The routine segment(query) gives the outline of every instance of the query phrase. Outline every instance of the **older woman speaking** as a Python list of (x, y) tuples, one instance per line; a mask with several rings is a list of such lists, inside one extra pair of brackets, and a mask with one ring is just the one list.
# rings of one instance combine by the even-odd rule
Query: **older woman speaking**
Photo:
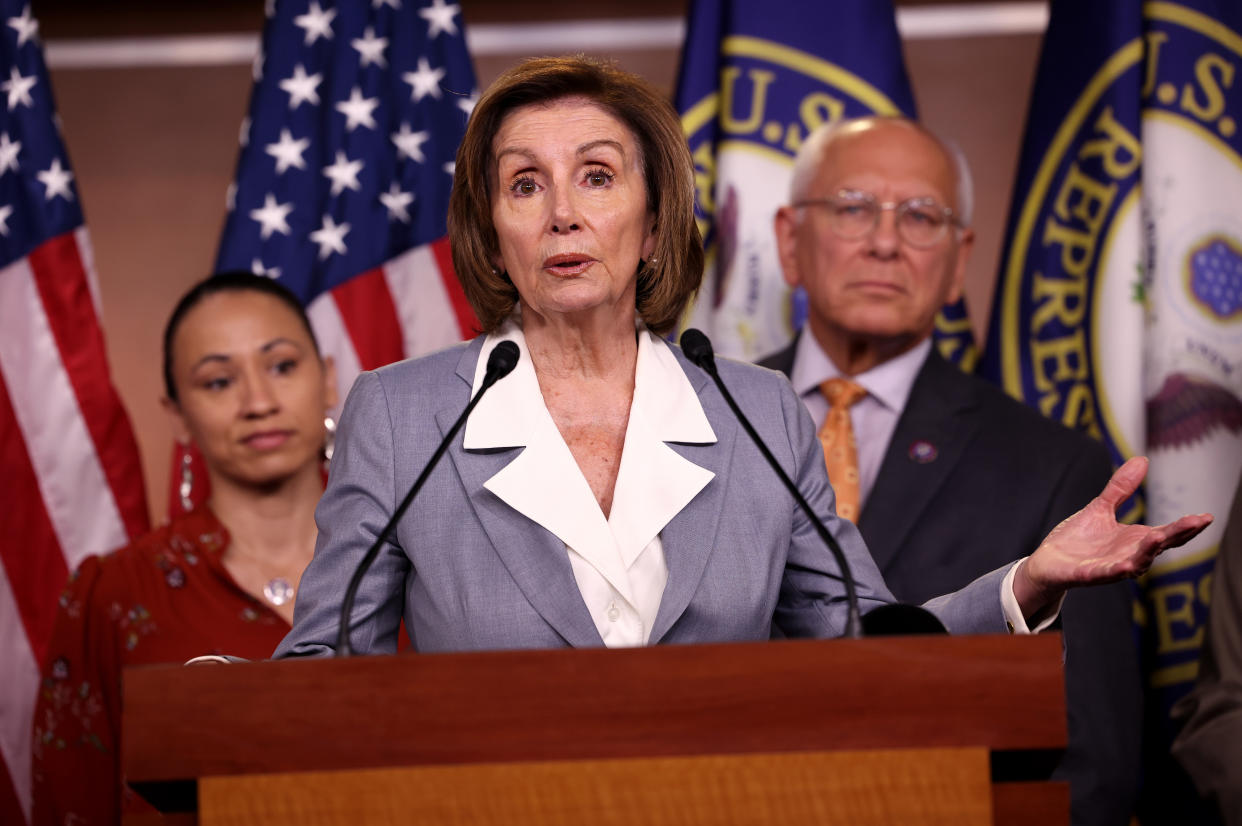
[[(329, 654), (335, 644), (343, 586), (482, 379), (489, 355), (501, 341), (513, 341), (522, 353), (517, 368), (483, 398), (364, 578), (348, 622), (355, 650), (393, 652), (402, 619), (417, 651), (708, 642), (837, 635), (845, 624), (843, 576), (809, 522), (738, 425), (710, 378), (658, 335), (672, 329), (700, 281), (704, 256), (693, 214), (693, 167), (675, 111), (656, 91), (635, 76), (583, 59), (537, 59), (508, 71), (480, 98), (459, 151), (449, 219), (454, 266), (486, 334), (467, 344), (361, 375), (346, 402), (328, 487), (316, 514), (320, 530), (316, 556), (302, 578), (293, 629), (276, 656)], [(1100, 499), (1057, 529), (1033, 556), (927, 605), (951, 631), (998, 631), (1053, 612), (1065, 587), (1136, 574), (1165, 546), (1186, 540), (1211, 520), (1203, 514), (1157, 529), (1117, 526), (1112, 511), (1143, 477), (1141, 462), (1123, 467)], [(748, 365), (723, 361), (719, 371), (781, 464), (845, 550), (864, 608), (892, 600), (853, 523), (837, 518), (815, 428), (783, 376)]]

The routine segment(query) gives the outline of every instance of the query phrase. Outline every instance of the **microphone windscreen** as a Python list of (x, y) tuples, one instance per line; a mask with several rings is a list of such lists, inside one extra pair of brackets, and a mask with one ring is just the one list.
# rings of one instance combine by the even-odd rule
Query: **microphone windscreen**
[(680, 346), (687, 357), (696, 365), (710, 372), (714, 366), (714, 358), (712, 345), (706, 335), (696, 328), (690, 328), (684, 331), (680, 339)]
[(889, 636), (923, 634), (948, 634), (947, 629), (934, 614), (918, 606), (900, 603), (894, 603), (879, 606), (862, 617), (863, 636)]
[(487, 363), (487, 374), (494, 374), (497, 379), (507, 376), (516, 366), (520, 358), (520, 351), (517, 345), (511, 341), (502, 341), (492, 350)]

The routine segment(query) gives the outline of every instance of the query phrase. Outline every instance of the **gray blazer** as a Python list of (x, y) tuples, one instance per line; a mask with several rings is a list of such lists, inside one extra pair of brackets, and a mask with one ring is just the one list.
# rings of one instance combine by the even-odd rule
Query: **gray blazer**
[[(460, 432), (364, 579), (350, 618), (351, 642), (358, 653), (393, 652), (402, 619), (415, 649), (423, 652), (603, 645), (579, 590), (563, 542), (484, 488), (484, 484), (523, 449), (465, 450)], [(768, 639), (774, 631), (788, 637), (831, 637), (842, 633), (846, 612), (841, 576), (827, 549), (733, 416), (709, 377), (672, 347), (717, 437), (716, 444), (669, 444), (681, 455), (716, 475), (660, 532), (669, 577), (650, 637), (650, 643), (696, 643)], [(316, 512), (319, 534), (315, 557), (302, 577), (292, 629), (274, 656), (329, 655), (335, 643), (341, 598), (353, 571), (450, 426), (467, 404), (483, 337), (435, 354), (361, 374), (350, 393), (341, 419), (328, 486)], [(788, 474), (843, 546), (856, 580), (863, 611), (893, 600), (854, 525), (837, 517), (815, 428), (784, 376), (749, 364), (720, 360), (722, 377)], [(992, 632), (1006, 629), (999, 598), (1004, 567), (947, 596), (925, 603), (952, 632)]]

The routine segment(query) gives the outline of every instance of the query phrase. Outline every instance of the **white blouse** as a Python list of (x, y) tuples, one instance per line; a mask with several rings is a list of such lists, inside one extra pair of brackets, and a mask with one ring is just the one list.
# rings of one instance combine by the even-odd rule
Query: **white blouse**
[(659, 532), (708, 484), (715, 474), (678, 455), (665, 442), (715, 443), (716, 437), (689, 380), (665, 342), (646, 330), (639, 331), (635, 386), (610, 516), (605, 518), (592, 491), (546, 407), (520, 327), (512, 320), (484, 342), (476, 369), (473, 392), (480, 386), (491, 350), (503, 339), (517, 343), (522, 355), (514, 372), (489, 390), (472, 414), (465, 428), (465, 449), (526, 447), (524, 451), (485, 483), (485, 487), (513, 508), (544, 527), (563, 541), (580, 591), (604, 644), (612, 648), (647, 644), (669, 576)]

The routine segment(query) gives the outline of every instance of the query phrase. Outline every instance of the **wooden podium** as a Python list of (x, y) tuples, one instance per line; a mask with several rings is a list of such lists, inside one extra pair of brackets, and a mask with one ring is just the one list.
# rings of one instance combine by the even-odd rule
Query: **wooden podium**
[(553, 650), (269, 662), (221, 666), (134, 668), (124, 674), (123, 763), (128, 781), (176, 820), (209, 824), (625, 824), (955, 823), (1068, 823), (1068, 786), (1041, 781), (1067, 739), (1060, 635), (1027, 636), (899, 637), (849, 641), (803, 641), (612, 650)]

